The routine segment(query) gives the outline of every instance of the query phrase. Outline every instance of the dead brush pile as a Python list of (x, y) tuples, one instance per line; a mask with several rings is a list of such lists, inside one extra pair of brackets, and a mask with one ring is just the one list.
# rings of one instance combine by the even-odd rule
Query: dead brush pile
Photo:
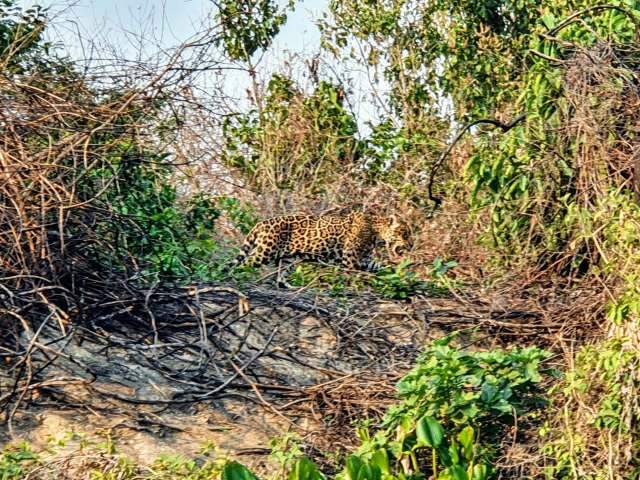
[[(135, 229), (135, 223), (113, 210), (104, 199), (104, 192), (128, 188), (119, 164), (128, 155), (138, 161), (145, 161), (144, 149), (154, 144), (148, 131), (152, 122), (157, 120), (162, 109), (161, 101), (181, 83), (178, 75), (169, 68), (162, 69), (141, 85), (127, 90), (112, 87), (103, 91), (93, 87), (69, 64), (61, 62), (49, 68), (43, 67), (16, 73), (8, 67), (0, 77), (0, 97), (2, 101), (0, 140), (0, 263), (2, 295), (0, 353), (3, 359), (0, 405), (8, 423), (20, 405), (40, 386), (47, 367), (54, 363), (77, 331), (91, 321), (92, 309), (112, 295), (116, 298), (128, 291), (127, 281), (141, 266), (125, 262), (113, 270), (100, 262), (100, 257), (116, 255), (115, 237), (98, 235), (127, 225)], [(67, 383), (70, 379), (64, 377), (44, 383), (50, 388)], [(115, 301), (110, 308), (114, 315), (129, 308)], [(47, 331), (50, 341), (44, 342), (42, 337)]]

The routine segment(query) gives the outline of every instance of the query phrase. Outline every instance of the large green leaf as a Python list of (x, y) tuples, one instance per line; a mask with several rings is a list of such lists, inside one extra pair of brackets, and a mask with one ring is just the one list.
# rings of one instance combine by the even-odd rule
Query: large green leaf
[(416, 431), (417, 437), (419, 444), (436, 448), (442, 443), (444, 436), (444, 431), (441, 425), (434, 417), (428, 416), (424, 416), (417, 422)]
[(324, 480), (325, 476), (320, 472), (318, 470), (314, 463), (308, 459), (303, 457), (296, 462), (288, 477), (288, 480)]
[(453, 480), (469, 480), (469, 477), (466, 471), (462, 466), (458, 465), (453, 465), (450, 467), (448, 467), (447, 471), (450, 475)]
[(371, 464), (379, 468), (382, 473), (387, 474), (391, 473), (390, 468), (388, 454), (386, 449), (380, 449), (373, 453), (371, 460)]
[(467, 460), (471, 460), (473, 456), (474, 432), (473, 428), (470, 426), (465, 426), (458, 435), (458, 439), (463, 449), (464, 456)]
[(358, 475), (363, 465), (363, 461), (357, 455), (352, 455), (347, 458), (345, 470), (347, 480), (358, 480)]
[(258, 478), (249, 470), (244, 466), (237, 462), (231, 461), (226, 464), (223, 469), (221, 480), (258, 480)]
[(473, 469), (472, 480), (485, 480), (489, 478), (489, 470), (487, 466), (487, 465), (482, 464), (478, 464), (473, 467)]

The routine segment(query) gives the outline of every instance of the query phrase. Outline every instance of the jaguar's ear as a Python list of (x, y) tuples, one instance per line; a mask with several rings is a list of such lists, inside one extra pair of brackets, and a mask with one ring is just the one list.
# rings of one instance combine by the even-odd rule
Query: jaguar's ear
[(391, 214), (390, 216), (391, 226), (394, 227), (399, 226), (400, 224), (399, 218), (395, 214)]

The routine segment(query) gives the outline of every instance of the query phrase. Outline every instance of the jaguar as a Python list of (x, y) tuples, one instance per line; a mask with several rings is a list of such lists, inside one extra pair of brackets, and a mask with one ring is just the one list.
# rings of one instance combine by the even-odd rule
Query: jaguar
[(248, 233), (236, 262), (238, 265), (256, 267), (270, 263), (276, 263), (278, 267), (278, 275), (277, 282), (279, 286), (288, 286), (282, 276), (283, 261), (297, 258), (307, 260), (336, 262), (351, 270), (375, 271), (381, 268), (380, 264), (372, 259), (372, 255), (376, 246), (384, 244), (389, 258), (394, 263), (409, 249), (409, 229), (396, 215), (384, 215), (366, 211), (353, 211), (347, 214), (307, 215), (303, 214), (274, 217), (261, 221)]

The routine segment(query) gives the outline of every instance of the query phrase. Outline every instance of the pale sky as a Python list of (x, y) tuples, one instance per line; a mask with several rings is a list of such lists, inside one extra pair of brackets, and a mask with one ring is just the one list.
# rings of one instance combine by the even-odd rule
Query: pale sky
[[(47, 34), (49, 40), (61, 43), (72, 58), (80, 59), (96, 55), (86, 51), (88, 40), (94, 42), (101, 48), (116, 47), (123, 57), (135, 56), (140, 49), (140, 37), (144, 38), (144, 46), (151, 54), (159, 48), (168, 48), (177, 46), (211, 23), (214, 6), (210, 0), (18, 0), (19, 4), (26, 7), (36, 4), (48, 7), (51, 21)], [(314, 22), (328, 9), (328, 0), (296, 0), (294, 12), (290, 13), (287, 22), (270, 48), (262, 58), (262, 62), (258, 67), (259, 76), (266, 81), (272, 73), (285, 70), (289, 56), (298, 55), (302, 58), (309, 58), (320, 51), (320, 34)], [(364, 93), (352, 99), (360, 125), (376, 116), (372, 104), (364, 98), (370, 90), (369, 82), (362, 72), (351, 71), (349, 75), (356, 90)], [(248, 76), (228, 71), (225, 75), (225, 91), (231, 96), (238, 99), (246, 96), (245, 90), (249, 85)], [(153, 39), (157, 40), (159, 45), (155, 45)]]
[[(47, 7), (53, 20), (49, 38), (64, 41), (66, 47), (73, 56), (78, 54), (77, 36), (78, 32), (85, 38), (91, 38), (97, 35), (106, 37), (110, 42), (125, 47), (131, 39), (131, 35), (144, 34), (161, 40), (164, 47), (174, 46), (189, 38), (208, 22), (214, 9), (211, 0), (20, 0), (18, 3), (26, 7), (36, 4)], [(278, 36), (272, 48), (275, 52), (287, 50), (295, 52), (312, 52), (319, 48), (320, 35), (314, 22), (327, 7), (328, 0), (304, 0), (296, 2), (295, 11), (289, 15), (288, 21)]]

